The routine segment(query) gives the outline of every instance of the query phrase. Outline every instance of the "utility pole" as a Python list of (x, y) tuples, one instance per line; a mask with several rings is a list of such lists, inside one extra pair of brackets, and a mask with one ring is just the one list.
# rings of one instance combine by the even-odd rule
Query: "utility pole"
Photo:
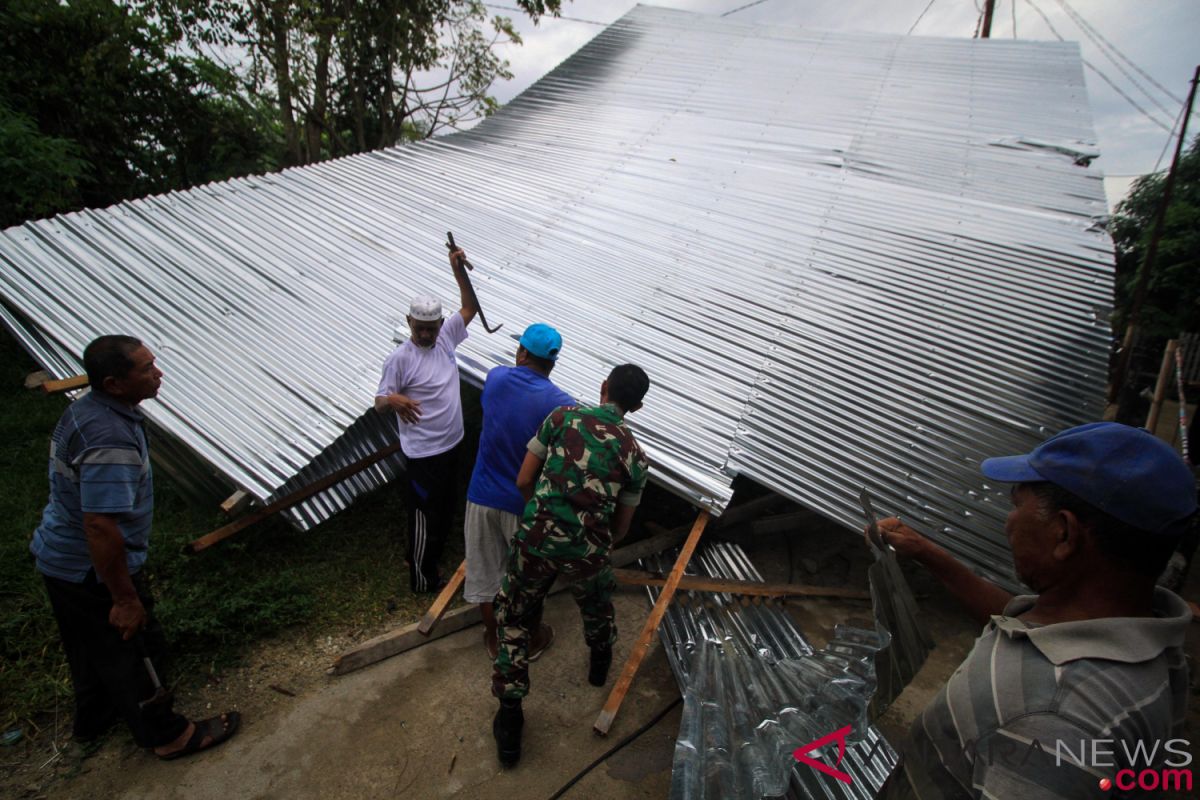
[(995, 5), (995, 0), (985, 0), (983, 23), (982, 24), (980, 38), (990, 38), (990, 33)]
[(1159, 244), (1165, 223), (1166, 213), (1170, 202), (1178, 166), (1186, 139), (1186, 133), (1200, 77), (1200, 66), (1197, 66), (1192, 80), (1184, 114), (1181, 121), (1179, 136), (1172, 163), (1163, 185), (1163, 192), (1156, 216), (1155, 224), (1139, 274), (1125, 334), (1117, 365), (1109, 393), (1109, 403), (1115, 402), (1119, 398), (1128, 372), (1137, 325), (1146, 296)]

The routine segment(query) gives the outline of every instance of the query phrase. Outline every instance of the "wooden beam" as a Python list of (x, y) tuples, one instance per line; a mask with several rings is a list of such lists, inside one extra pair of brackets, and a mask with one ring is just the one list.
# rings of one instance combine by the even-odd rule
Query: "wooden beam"
[(702, 510), (698, 516), (640, 634), (631, 651), (622, 671), (594, 725), (594, 730), (602, 735), (607, 734), (640, 666), (649, 649), (653, 637), (670, 602), (710, 517), (708, 510)]
[(83, 388), (88, 386), (89, 382), (86, 375), (79, 375), (73, 377), (61, 380), (48, 380), (41, 384), (42, 391), (47, 394), (54, 394)]
[(614, 568), (626, 566), (648, 556), (654, 555), (679, 544), (685, 538), (687, 530), (660, 530), (653, 536), (617, 549), (612, 552), (610, 562)]
[(50, 379), (48, 372), (44, 370), (37, 370), (27, 375), (24, 380), (23, 385), (25, 389), (31, 390), (40, 389), (42, 385)]
[(400, 447), (398, 442), (383, 447), (375, 453), (340, 469), (260, 509), (191, 542), (184, 547), (184, 552), (194, 554), (215, 544), (237, 533), (330, 487), (399, 451)]
[[(424, 632), (419, 629), (424, 620), (386, 632), (346, 651), (337, 658), (327, 674), (342, 675), (399, 654), (480, 622), (482, 618), (478, 604), (470, 604), (448, 611)], [(686, 535), (686, 531), (667, 531), (612, 552), (611, 561), (614, 567), (621, 567), (674, 546)], [(557, 594), (570, 584), (560, 580), (552, 588), (550, 594)]]
[(1170, 339), (1166, 343), (1153, 397), (1144, 428), (1149, 431), (1152, 436), (1156, 435), (1158, 421), (1166, 394), (1168, 383), (1175, 365), (1175, 353), (1179, 344), (1177, 339)]
[(253, 496), (241, 489), (236, 491), (220, 504), (220, 510), (226, 516), (235, 516), (246, 510), (254, 500)]
[[(749, 582), (736, 580), (683, 575), (679, 581), (677, 589), (767, 597), (830, 597), (848, 599), (870, 600), (870, 594), (865, 591), (840, 587), (828, 587), (794, 584)], [(625, 569), (613, 569), (617, 582), (625, 585), (664, 586), (669, 578), (661, 574)]]
[(733, 507), (727, 508), (721, 516), (712, 521), (711, 530), (734, 526), (757, 519), (773, 509), (789, 502), (785, 497), (772, 493)]
[(465, 579), (466, 565), (465, 559), (460, 564), (446, 585), (435, 600), (418, 625), (418, 630), (422, 635), (429, 636), (434, 627), (445, 613), (447, 608), (461, 587)]
[(343, 675), (464, 629), (481, 621), (481, 613), (478, 605), (472, 604), (453, 609), (442, 616), (435, 629), (424, 635), (419, 629), (420, 622), (416, 622), (387, 632), (365, 642), (341, 654), (327, 672), (331, 675)]
[(807, 524), (811, 525), (816, 516), (811, 512), (803, 511), (762, 517), (754, 520), (751, 524), (751, 530), (756, 535), (767, 535), (783, 533), (793, 533)]

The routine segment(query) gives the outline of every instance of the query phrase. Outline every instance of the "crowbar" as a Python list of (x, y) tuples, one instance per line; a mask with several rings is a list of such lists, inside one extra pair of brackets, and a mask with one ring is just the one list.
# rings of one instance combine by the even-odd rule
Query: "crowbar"
[[(494, 327), (490, 327), (486, 321), (486, 317), (480, 304), (467, 272), (464, 272), (463, 275), (470, 298), (476, 309), (483, 326), (488, 333), (493, 333), (502, 328), (503, 323)], [(447, 232), (447, 241), (446, 245), (450, 253), (457, 249), (452, 232)], [(464, 257), (462, 262), (467, 270), (474, 270), (473, 265)]]

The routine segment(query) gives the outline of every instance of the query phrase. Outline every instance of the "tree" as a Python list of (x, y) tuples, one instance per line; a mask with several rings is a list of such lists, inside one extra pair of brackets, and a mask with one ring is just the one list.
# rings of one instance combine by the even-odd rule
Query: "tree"
[(271, 117), (238, 92), (236, 83), (225, 70), (203, 59), (172, 54), (173, 41), (166, 31), (132, 9), (108, 0), (10, 0), (0, 7), (0, 159), (6, 179), (0, 193), (0, 227), (15, 224), (28, 218), (87, 207), (103, 207), (122, 200), (275, 167), (280, 149)]
[[(428, 136), (494, 111), (498, 104), (487, 94), (494, 80), (511, 78), (506, 63), (494, 54), (496, 44), (521, 41), (509, 18), (489, 15), (480, 0), (206, 0), (141, 0), (141, 7), (198, 50), (208, 48), (249, 54), (249, 63), (240, 66), (243, 77), (256, 93), (273, 96), (289, 164), (311, 163), (327, 157), (366, 151)], [(535, 20), (545, 13), (557, 13), (561, 0), (517, 0), (519, 6)]]
[[(1155, 339), (1173, 338), (1182, 332), (1200, 332), (1200, 137), (1196, 137), (1180, 159), (1171, 200), (1150, 278), (1145, 302), (1140, 313), (1139, 328), (1143, 336)], [(1129, 194), (1116, 208), (1110, 228), (1116, 251), (1116, 287), (1114, 331), (1123, 331), (1128, 321), (1139, 272), (1142, 267), (1164, 189), (1165, 173), (1142, 176), (1135, 182)]]

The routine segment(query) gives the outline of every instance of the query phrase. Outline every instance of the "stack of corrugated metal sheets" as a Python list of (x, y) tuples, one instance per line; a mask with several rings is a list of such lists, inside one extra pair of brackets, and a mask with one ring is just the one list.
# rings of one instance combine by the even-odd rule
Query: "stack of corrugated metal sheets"
[[(566, 342), (555, 379), (575, 396), (591, 401), (610, 366), (627, 360), (643, 364), (654, 381), (644, 409), (631, 418), (663, 485), (719, 512), (728, 501), (732, 478), (741, 473), (857, 530), (857, 487), (872, 485), (885, 511), (901, 511), (985, 572), (1007, 574), (1008, 557), (999, 533), (1002, 498), (976, 474), (980, 457), (1028, 449), (1045, 435), (1098, 414), (1106, 361), (1112, 274), (1111, 242), (1096, 223), (1105, 210), (1099, 171), (1080, 162), (1095, 151), (1079, 53), (1074, 44), (820, 33), (639, 6), (478, 128), (436, 140), (26, 224), (0, 234), (0, 284), (7, 324), (56, 376), (78, 372), (82, 347), (98, 333), (125, 331), (145, 338), (167, 373), (160, 399), (145, 408), (153, 422), (225, 479), (263, 500), (285, 490), (321, 453), (330, 470), (387, 434), (376, 420), (364, 439), (339, 440), (367, 408), (409, 297), (420, 292), (454, 296), (442, 240), (451, 229), (476, 265), (476, 289), (499, 335), (476, 328), (459, 353), (464, 378), (479, 384), (490, 367), (511, 361), (515, 345), (508, 335), (539, 319), (558, 326)], [(384, 467), (303, 507), (300, 524), (315, 523), (391, 473)]]

